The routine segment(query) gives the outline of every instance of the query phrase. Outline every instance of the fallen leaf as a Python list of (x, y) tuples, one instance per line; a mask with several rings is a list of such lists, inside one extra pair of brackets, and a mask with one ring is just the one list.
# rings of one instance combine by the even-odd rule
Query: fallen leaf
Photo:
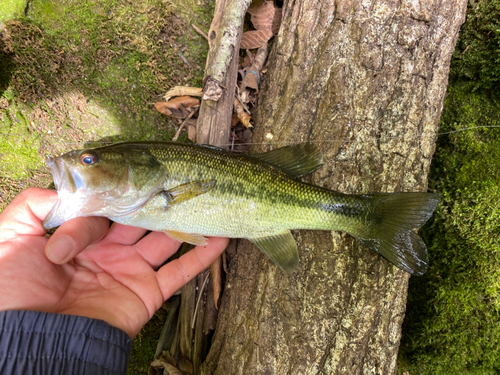
[(234, 109), (237, 113), (238, 118), (241, 123), (247, 128), (251, 128), (254, 126), (250, 123), (251, 117), (249, 114), (245, 112), (243, 105), (241, 104), (237, 98), (235, 98), (233, 104)]
[(266, 44), (273, 35), (273, 29), (277, 28), (273, 25), (275, 18), (276, 8), (274, 1), (258, 0), (254, 0), (248, 10), (248, 12), (251, 16), (251, 21), (256, 30), (248, 31), (242, 34), (241, 44), (240, 48), (245, 49), (249, 49), (258, 48)]
[(255, 90), (258, 91), (259, 84), (260, 80), (260, 76), (259, 72), (255, 70), (249, 69), (247, 73), (244, 77), (241, 84), (241, 90), (245, 90), (247, 87)]
[(166, 102), (158, 102), (154, 104), (155, 109), (161, 113), (174, 118), (183, 119), (187, 117), (191, 112), (190, 107), (196, 107), (200, 105), (200, 100), (189, 96), (180, 96), (182, 97), (177, 97)]
[(219, 298), (222, 288), (222, 259), (220, 255), (210, 266), (211, 272), (211, 278), (213, 286), (213, 297), (215, 305), (215, 306), (218, 310), (218, 302)]
[(181, 357), (178, 362), (178, 367), (182, 374), (189, 374), (189, 375), (193, 374), (194, 371), (192, 362), (187, 359), (188, 358), (182, 357)]
[(166, 102), (158, 102), (154, 104), (154, 108), (159, 112), (165, 115), (170, 116), (172, 115), (172, 113), (168, 107), (166, 106)]
[[(183, 375), (181, 371), (177, 367), (175, 360), (172, 356), (168, 351), (163, 351), (159, 358), (156, 359), (150, 363), (149, 368), (148, 375), (164, 374), (173, 375)], [(163, 369), (163, 371), (160, 370)]]
[(266, 44), (267, 44), (268, 40), (273, 36), (272, 32), (269, 28), (269, 30), (253, 30), (242, 33), (241, 44), (240, 48), (245, 49), (253, 49), (258, 48)]
[(172, 99), (166, 102), (164, 102), (165, 106), (169, 108), (170, 109), (176, 109), (180, 110), (182, 105), (186, 108), (192, 107), (195, 106), (200, 105), (200, 100), (192, 97), (190, 96), (180, 96)]
[(251, 16), (251, 21), (254, 26), (257, 30), (267, 29), (271, 30), (275, 12), (276, 7), (275, 6), (274, 1), (260, 0), (254, 0), (249, 7), (247, 11)]

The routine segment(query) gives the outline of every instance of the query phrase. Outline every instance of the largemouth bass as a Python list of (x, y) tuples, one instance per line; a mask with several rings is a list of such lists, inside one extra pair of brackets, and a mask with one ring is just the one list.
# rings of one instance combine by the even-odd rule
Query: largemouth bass
[(269, 152), (253, 155), (233, 154), (215, 147), (178, 143), (156, 142), (136, 142), (118, 144), (105, 147), (72, 151), (56, 158), (48, 157), (47, 162), (51, 168), (58, 193), (58, 201), (43, 223), (45, 229), (53, 228), (72, 218), (83, 216), (105, 216), (116, 222), (156, 231), (162, 231), (173, 238), (193, 244), (206, 244), (205, 235), (249, 239), (282, 270), (290, 273), (297, 267), (299, 260), (296, 243), (290, 229), (336, 230), (348, 233), (401, 269), (416, 275), (422, 275), (428, 268), (427, 248), (416, 232), (430, 217), (438, 204), (439, 194), (423, 193), (408, 193), (347, 195), (301, 182), (299, 178), (318, 169), (323, 163), (323, 157), (317, 148), (310, 144), (283, 147)]

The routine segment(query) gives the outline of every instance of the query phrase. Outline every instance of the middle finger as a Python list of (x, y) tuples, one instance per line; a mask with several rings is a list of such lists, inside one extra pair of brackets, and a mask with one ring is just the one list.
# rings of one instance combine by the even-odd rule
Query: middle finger
[(156, 269), (160, 266), (177, 251), (181, 244), (181, 242), (171, 238), (161, 232), (151, 232), (146, 236), (135, 244), (133, 247), (152, 267)]

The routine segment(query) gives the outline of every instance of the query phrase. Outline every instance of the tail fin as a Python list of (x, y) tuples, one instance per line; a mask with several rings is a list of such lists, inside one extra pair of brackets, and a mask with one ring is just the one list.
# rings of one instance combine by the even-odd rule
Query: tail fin
[(371, 194), (372, 204), (368, 217), (369, 225), (358, 233), (353, 233), (353, 236), (366, 246), (378, 253), (400, 269), (415, 275), (422, 275), (428, 270), (428, 258), (426, 245), (416, 231), (431, 217), (439, 201), (439, 194), (425, 193), (396, 193), (394, 194)]

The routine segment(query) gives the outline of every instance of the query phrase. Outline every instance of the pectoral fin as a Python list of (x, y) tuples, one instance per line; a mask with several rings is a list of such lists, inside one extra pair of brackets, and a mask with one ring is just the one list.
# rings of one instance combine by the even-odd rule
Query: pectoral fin
[(185, 233), (174, 231), (169, 231), (167, 230), (163, 232), (168, 236), (179, 241), (189, 243), (193, 245), (205, 245), (208, 243), (206, 238), (201, 235), (197, 234), (193, 234)]
[(287, 231), (286, 233), (274, 236), (249, 239), (253, 243), (277, 265), (282, 270), (288, 273), (294, 272), (299, 262), (297, 245), (290, 231)]
[(205, 193), (213, 188), (215, 184), (216, 180), (200, 180), (186, 183), (179, 185), (167, 191), (163, 191), (159, 192), (164, 196), (167, 201), (167, 207), (183, 202)]

